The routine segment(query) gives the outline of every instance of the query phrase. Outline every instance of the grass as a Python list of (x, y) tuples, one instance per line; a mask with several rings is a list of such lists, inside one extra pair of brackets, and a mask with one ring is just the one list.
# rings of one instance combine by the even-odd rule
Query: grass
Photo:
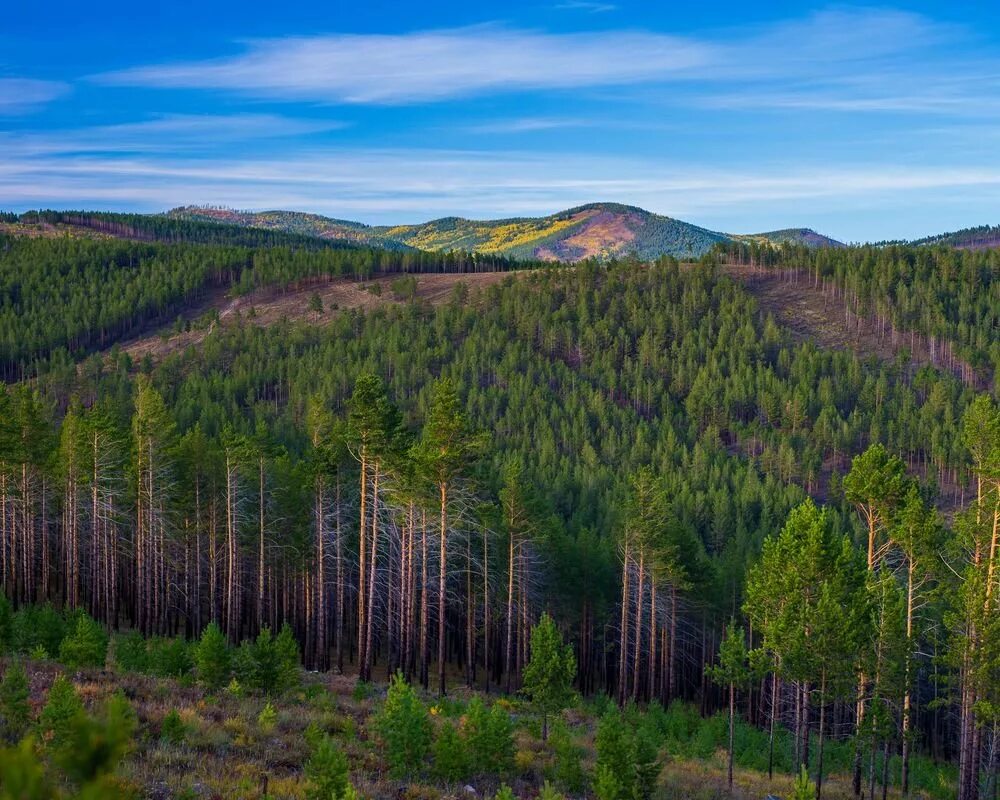
[[(589, 783), (596, 760), (594, 741), (599, 717), (613, 706), (608, 698), (598, 697), (576, 704), (552, 727), (556, 737), (548, 745), (541, 742), (539, 720), (520, 698), (486, 697), (511, 714), (515, 728), (514, 770), (508, 775), (473, 775), (453, 783), (436, 780), (431, 762), (413, 779), (392, 778), (383, 748), (372, 731), (371, 720), (385, 699), (385, 684), (358, 684), (353, 677), (304, 673), (302, 687), (282, 697), (269, 699), (229, 688), (209, 693), (189, 677), (177, 680), (99, 669), (72, 671), (50, 661), (28, 661), (33, 713), (38, 713), (57, 674), (68, 674), (87, 708), (96, 708), (115, 691), (122, 691), (136, 711), (139, 723), (134, 748), (120, 769), (121, 779), (140, 796), (159, 798), (208, 798), (212, 800), (305, 799), (308, 786), (302, 770), (311, 753), (309, 738), (317, 733), (330, 735), (349, 760), (352, 781), (360, 797), (435, 800), (466, 795), (467, 784), (481, 797), (492, 797), (503, 779), (519, 798), (535, 797), (546, 780), (556, 785), (567, 776), (582, 776), (584, 788)], [(727, 797), (726, 764), (727, 719), (723, 713), (703, 720), (692, 705), (677, 702), (668, 709), (628, 710), (627, 724), (652, 732), (660, 746), (661, 771), (655, 797), (703, 800)], [(735, 798), (760, 798), (770, 794), (787, 797), (792, 786), (791, 737), (782, 729), (776, 740), (776, 772), (773, 780), (767, 779), (767, 733), (741, 723), (736, 732)], [(952, 796), (955, 768), (918, 757), (913, 762), (914, 798), (940, 800)], [(823, 795), (832, 800), (851, 797), (848, 775), (853, 751), (850, 741), (827, 742), (826, 760), (831, 772)], [(473, 692), (457, 685), (445, 699), (424, 695), (436, 731), (446, 724), (460, 728)], [(583, 797), (586, 789), (561, 785), (567, 797)], [(898, 784), (899, 759), (892, 760), (890, 772)], [(888, 796), (900, 797), (896, 788)]]

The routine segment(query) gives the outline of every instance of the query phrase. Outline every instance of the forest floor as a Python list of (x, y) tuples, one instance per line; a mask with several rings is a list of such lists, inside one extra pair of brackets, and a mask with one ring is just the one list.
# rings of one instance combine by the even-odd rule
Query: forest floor
[[(179, 680), (100, 669), (69, 671), (51, 661), (27, 661), (33, 714), (37, 717), (55, 677), (62, 672), (70, 678), (88, 710), (97, 707), (115, 692), (122, 692), (138, 716), (138, 728), (131, 751), (119, 770), (120, 781), (139, 797), (155, 800), (303, 800), (308, 786), (302, 767), (311, 754), (306, 732), (309, 727), (330, 735), (348, 758), (352, 782), (362, 798), (374, 800), (472, 800), (493, 797), (501, 782), (500, 776), (484, 775), (452, 783), (434, 778), (428, 770), (405, 781), (389, 776), (384, 754), (370, 727), (371, 718), (385, 698), (385, 684), (358, 684), (353, 676), (304, 673), (302, 688), (271, 702), (275, 713), (269, 722), (263, 714), (267, 699), (225, 689), (211, 694), (187, 678)], [(659, 752), (660, 771), (652, 800), (763, 800), (766, 796), (791, 797), (794, 778), (777, 772), (772, 780), (764, 772), (736, 767), (733, 794), (726, 785), (726, 751), (720, 746), (710, 755), (696, 758), (672, 752), (669, 744)], [(515, 722), (514, 770), (502, 777), (518, 798), (535, 798), (546, 780), (561, 788), (565, 798), (590, 797), (590, 793), (559, 784), (567, 764), (552, 745), (541, 742), (539, 720), (520, 698), (479, 695), (488, 701), (505, 703)], [(584, 703), (562, 714), (563, 724), (578, 759), (576, 769), (586, 783), (594, 768), (598, 713), (595, 705)], [(460, 687), (458, 674), (446, 700), (426, 695), (435, 727), (449, 722), (460, 726), (468, 700), (479, 693)], [(848, 775), (833, 775), (823, 785), (826, 800), (853, 798)], [(183, 728), (168, 730), (165, 721), (170, 713), (179, 716)], [(936, 797), (916, 789), (912, 796), (918, 800)], [(901, 796), (893, 787), (887, 797), (896, 800)]]
[[(415, 299), (439, 306), (450, 300), (458, 284), (465, 284), (472, 296), (478, 291), (521, 273), (514, 272), (453, 273), (442, 274), (386, 275), (365, 282), (347, 278), (322, 278), (300, 282), (294, 286), (279, 290), (266, 289), (244, 296), (232, 298), (226, 290), (214, 290), (180, 314), (187, 324), (180, 331), (174, 323), (151, 333), (145, 333), (121, 343), (119, 349), (138, 361), (148, 355), (155, 362), (170, 354), (201, 343), (217, 325), (234, 324), (241, 321), (261, 326), (268, 326), (284, 319), (302, 321), (317, 325), (327, 324), (338, 314), (352, 309), (366, 310), (407, 303), (409, 298), (396, 292), (392, 283), (400, 278), (412, 277), (415, 283)], [(313, 295), (319, 295), (323, 311), (313, 309)]]

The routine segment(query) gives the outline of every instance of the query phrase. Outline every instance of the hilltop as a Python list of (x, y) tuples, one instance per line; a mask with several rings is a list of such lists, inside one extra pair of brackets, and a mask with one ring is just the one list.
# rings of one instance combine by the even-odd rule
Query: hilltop
[(981, 250), (1000, 247), (1000, 225), (996, 226), (985, 225), (962, 229), (957, 231), (939, 234), (912, 241), (910, 244), (917, 245), (943, 245), (961, 249)]
[(714, 231), (687, 222), (632, 206), (614, 203), (591, 203), (542, 217), (519, 217), (491, 220), (475, 220), (459, 217), (447, 217), (421, 223), (390, 226), (375, 226), (299, 212), (283, 211), (246, 212), (188, 206), (167, 212), (169, 217), (279, 230), (328, 239), (344, 240), (393, 248), (412, 248), (434, 252), (456, 250), (502, 255), (512, 258), (575, 261), (591, 257), (603, 259), (633, 255), (644, 260), (666, 255), (682, 258), (700, 257), (719, 242), (754, 239), (776, 243), (787, 241), (821, 247), (841, 244), (806, 227), (740, 236)]

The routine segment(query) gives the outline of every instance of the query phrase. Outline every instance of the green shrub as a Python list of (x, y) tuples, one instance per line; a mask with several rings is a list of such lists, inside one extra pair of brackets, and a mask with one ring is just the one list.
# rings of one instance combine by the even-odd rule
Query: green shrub
[(74, 718), (83, 711), (83, 706), (72, 683), (64, 675), (58, 675), (50, 688), (46, 703), (41, 712), (38, 721), (38, 727), (40, 738), (54, 749), (59, 749), (65, 745), (70, 735), (71, 724)]
[(597, 800), (619, 800), (623, 795), (623, 788), (621, 783), (611, 768), (605, 764), (599, 764), (596, 769), (593, 784), (593, 791)]
[(10, 603), (5, 594), (0, 593), (0, 655), (5, 654), (12, 648), (13, 642), (13, 612)]
[(433, 774), (439, 779), (450, 782), (455, 782), (465, 779), (469, 772), (469, 760), (465, 745), (460, 737), (456, 728), (450, 721), (446, 721), (441, 726), (433, 746)]
[(516, 797), (510, 787), (505, 783), (500, 785), (493, 799), (494, 800), (516, 800)]
[(13, 652), (28, 654), (34, 652), (39, 645), (45, 649), (46, 658), (59, 655), (60, 645), (66, 633), (66, 625), (62, 616), (48, 604), (40, 606), (26, 606), (18, 610), (12, 617), (11, 648)]
[(549, 782), (545, 781), (538, 795), (538, 800), (565, 800), (564, 796), (551, 786)]
[[(129, 749), (136, 726), (136, 718), (134, 712), (121, 694), (117, 693), (106, 702), (98, 715), (92, 717), (80, 710), (69, 720), (65, 745), (56, 753), (56, 761), (71, 781), (80, 786), (95, 782), (112, 773)], [(98, 792), (90, 796), (99, 797), (113, 797), (113, 795)]]
[(150, 662), (146, 639), (137, 631), (133, 631), (116, 636), (113, 641), (113, 662), (121, 671), (139, 673), (147, 673), (150, 669)]
[(790, 800), (812, 800), (815, 796), (815, 791), (812, 785), (810, 778), (804, 765), (802, 765), (799, 773), (796, 777), (790, 797)]
[(191, 646), (181, 637), (158, 639), (150, 641), (150, 665), (153, 673), (161, 677), (181, 678), (191, 674), (194, 664)]
[[(635, 735), (625, 723), (623, 716), (619, 711), (613, 710), (605, 714), (599, 722), (595, 742), (597, 757), (595, 773), (595, 785), (603, 772), (609, 771), (616, 779), (618, 786), (617, 794), (601, 796), (600, 800), (631, 800), (637, 791), (636, 770), (636, 752)], [(610, 782), (604, 790), (610, 792)]]
[(108, 637), (101, 625), (86, 614), (82, 613), (76, 615), (75, 625), (62, 641), (59, 648), (59, 660), (66, 665), (73, 668), (90, 667), (101, 667), (105, 665), (108, 645)]
[(513, 724), (509, 714), (499, 705), (494, 704), (488, 712), (479, 697), (472, 699), (468, 704), (463, 721), (462, 732), (469, 754), (473, 771), (477, 773), (497, 775), (505, 774), (512, 769), (515, 749)]
[(313, 753), (303, 767), (307, 781), (306, 800), (347, 800), (353, 793), (349, 781), (349, 765), (345, 754), (335, 744), (328, 735), (317, 737), (313, 745)]
[(550, 733), (550, 745), (553, 755), (552, 779), (567, 791), (577, 794), (583, 791), (586, 782), (582, 764), (582, 759), (586, 751), (575, 742), (566, 724), (560, 720), (552, 726)]
[(160, 732), (160, 739), (171, 744), (180, 744), (184, 741), (187, 731), (187, 727), (176, 709), (171, 709), (164, 717), (161, 723)]
[(195, 648), (194, 658), (199, 681), (210, 690), (217, 690), (226, 684), (231, 672), (231, 652), (225, 637), (216, 623), (212, 622), (204, 630), (198, 643)]
[(268, 627), (263, 628), (255, 640), (244, 642), (239, 649), (234, 660), (234, 669), (241, 684), (253, 690), (272, 695), (279, 695), (297, 686), (300, 680), (298, 646), (290, 629), (286, 624), (281, 630), (278, 636), (274, 637)]
[(404, 679), (401, 673), (397, 673), (391, 680), (385, 704), (374, 720), (373, 728), (385, 748), (385, 755), (394, 774), (405, 777), (420, 769), (430, 749), (432, 737), (432, 728), (429, 713), (412, 688)]
[(30, 695), (30, 688), (27, 674), (21, 661), (15, 661), (8, 666), (0, 683), (0, 733), (8, 742), (16, 742), (24, 735), (30, 725), (31, 713), (29, 701)]
[(258, 716), (257, 722), (260, 729), (263, 733), (268, 734), (275, 729), (277, 721), (277, 713), (273, 705), (268, 701)]

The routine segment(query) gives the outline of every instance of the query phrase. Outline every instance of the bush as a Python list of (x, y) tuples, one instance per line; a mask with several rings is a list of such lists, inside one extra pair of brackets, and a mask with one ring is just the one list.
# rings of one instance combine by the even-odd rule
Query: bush
[(516, 800), (516, 797), (510, 787), (505, 783), (500, 785), (493, 800)]
[(586, 781), (581, 761), (586, 750), (575, 742), (567, 726), (561, 721), (552, 726), (550, 734), (550, 745), (554, 758), (551, 777), (562, 787), (572, 793), (577, 794), (583, 791)]
[(187, 732), (187, 728), (176, 709), (172, 709), (165, 715), (161, 724), (160, 733), (160, 738), (164, 741), (171, 744), (181, 744), (184, 740)]
[(450, 722), (443, 722), (433, 746), (433, 774), (439, 779), (450, 782), (456, 782), (466, 778), (469, 771), (469, 760), (467, 756), (466, 747), (458, 733), (456, 727)]
[(565, 800), (564, 796), (551, 786), (548, 781), (545, 781), (538, 795), (538, 800)]
[(0, 593), (0, 654), (5, 654), (11, 649), (13, 641), (13, 613), (10, 603), (5, 594)]
[(258, 716), (257, 722), (260, 729), (264, 734), (269, 734), (275, 729), (277, 721), (277, 713), (273, 705), (268, 701)]
[(595, 797), (599, 800), (619, 800), (623, 795), (623, 789), (620, 782), (611, 768), (604, 764), (599, 764), (596, 769), (593, 784), (593, 789)]
[(474, 772), (500, 775), (505, 774), (511, 770), (513, 766), (515, 747), (513, 725), (509, 714), (498, 704), (494, 704), (488, 712), (479, 698), (473, 698), (468, 705), (463, 722), (462, 731), (470, 756)]
[[(135, 713), (121, 694), (117, 693), (106, 702), (98, 716), (92, 717), (80, 710), (70, 719), (65, 744), (56, 755), (56, 761), (71, 781), (79, 785), (95, 782), (112, 773), (131, 745), (131, 739), (136, 727)], [(99, 797), (108, 797), (113, 795), (98, 792), (90, 796)]]
[(244, 642), (237, 652), (234, 667), (240, 683), (251, 689), (271, 695), (279, 695), (299, 685), (299, 654), (298, 647), (290, 628), (285, 624), (277, 637), (273, 637), (268, 627), (263, 628), (255, 640)]
[(306, 800), (345, 800), (353, 794), (349, 781), (349, 766), (346, 756), (335, 744), (329, 736), (324, 735), (316, 739), (312, 755), (303, 767), (308, 784), (306, 790)]
[(391, 681), (384, 706), (374, 720), (373, 728), (385, 747), (385, 754), (392, 770), (398, 777), (410, 775), (421, 767), (431, 746), (432, 728), (429, 713), (412, 688), (398, 671)]
[(66, 632), (66, 625), (62, 616), (48, 604), (41, 606), (27, 606), (20, 609), (12, 616), (11, 648), (14, 652), (27, 654), (35, 652), (39, 646), (44, 648), (46, 657), (53, 657), (59, 654), (60, 646)]
[(24, 735), (30, 724), (31, 711), (29, 702), (30, 690), (27, 673), (20, 661), (15, 661), (8, 666), (0, 683), (0, 732), (7, 741), (16, 742)]
[(83, 706), (72, 683), (64, 675), (58, 675), (50, 688), (46, 703), (39, 716), (38, 727), (41, 739), (55, 749), (63, 747), (69, 739), (72, 720), (83, 711)]
[(76, 616), (76, 621), (71, 631), (63, 640), (59, 648), (59, 660), (66, 665), (73, 668), (90, 667), (101, 667), (105, 665), (108, 643), (108, 637), (101, 625), (86, 614), (81, 613)]
[[(595, 775), (595, 784), (602, 778), (602, 773), (609, 773), (615, 777), (618, 787), (617, 793), (613, 795), (607, 794), (601, 796), (600, 800), (631, 800), (637, 791), (636, 770), (636, 749), (634, 733), (627, 727), (621, 713), (615, 709), (605, 714), (599, 722), (595, 742), (597, 757)], [(604, 791), (609, 792), (612, 787), (605, 774), (604, 779), (606, 784)]]
[(114, 638), (113, 647), (113, 661), (118, 668), (126, 672), (145, 673), (150, 670), (150, 662), (146, 640), (138, 631), (132, 631), (127, 634), (119, 635)]
[(155, 639), (150, 642), (149, 658), (152, 672), (161, 677), (181, 678), (190, 674), (194, 665), (191, 646), (181, 637), (164, 639)]
[(231, 653), (225, 637), (216, 623), (212, 622), (204, 630), (198, 643), (195, 648), (194, 658), (199, 681), (210, 690), (216, 690), (224, 686), (229, 678), (231, 670)]

